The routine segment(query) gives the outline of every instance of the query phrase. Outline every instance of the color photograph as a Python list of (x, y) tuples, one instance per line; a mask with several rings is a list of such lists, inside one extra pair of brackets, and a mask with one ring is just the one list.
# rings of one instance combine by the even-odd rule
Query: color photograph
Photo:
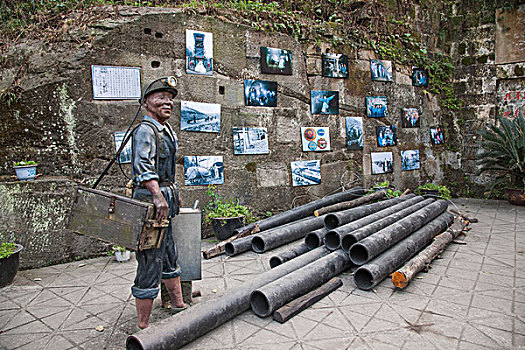
[(420, 169), (420, 165), (419, 150), (407, 150), (405, 151), (401, 151), (402, 168), (402, 172), (403, 171), (415, 170)]
[(348, 78), (348, 55), (329, 53), (322, 53), (322, 76), (326, 77), (335, 78)]
[(395, 146), (397, 144), (397, 140), (396, 127), (394, 126), (377, 126), (376, 129), (377, 143), (379, 147)]
[(371, 155), (371, 166), (372, 174), (376, 174), (389, 173), (393, 172), (393, 156), (392, 152), (372, 152)]
[(199, 185), (222, 184), (224, 183), (224, 179), (223, 156), (184, 156), (184, 167), (185, 185)]
[(186, 73), (190, 74), (209, 75), (213, 75), (213, 44), (212, 33), (203, 32), (190, 30), (186, 30)]
[[(130, 137), (125, 146), (121, 152), (118, 159), (118, 163), (121, 164), (131, 163), (131, 156), (132, 137)], [(125, 138), (125, 132), (114, 132), (115, 152), (118, 152), (119, 148), (120, 148), (121, 144)]]
[(363, 117), (346, 117), (346, 130), (347, 150), (363, 150)]
[(445, 142), (442, 127), (438, 126), (439, 127), (431, 128), (430, 127), (431, 139), (432, 143), (435, 145), (444, 144)]
[(339, 114), (339, 91), (334, 91), (312, 90), (311, 93), (311, 114)]
[(387, 100), (387, 96), (370, 96), (366, 98), (367, 116), (375, 118), (384, 117), (388, 117)]
[(392, 61), (371, 59), (370, 61), (371, 77), (372, 81), (387, 81), (385, 82), (393, 81), (392, 68)]
[(268, 145), (267, 128), (251, 127), (233, 127), (233, 138), (234, 154), (238, 155), (251, 154), (268, 154), (269, 152)]
[(299, 161), (291, 162), (292, 184), (294, 186), (300, 186), (317, 185), (321, 183), (321, 171), (320, 160), (311, 160), (307, 161)]
[(277, 48), (265, 47), (260, 47), (261, 59), (261, 73), (277, 74), (288, 75), (292, 75), (292, 55), (291, 51)]
[(245, 105), (248, 106), (277, 107), (277, 83), (272, 81), (250, 80), (246, 79), (244, 88), (245, 90)]
[(412, 68), (412, 84), (413, 86), (424, 87), (428, 87), (428, 71), (423, 69), (416, 68)]
[(302, 149), (304, 152), (313, 151), (330, 151), (330, 144), (329, 127), (301, 127), (301, 131)]
[(417, 108), (403, 108), (402, 119), (402, 127), (405, 128), (419, 128), (420, 126), (420, 117), (419, 112)]
[(221, 113), (221, 108), (220, 104), (203, 103), (186, 101), (181, 101), (181, 131), (207, 132), (218, 133), (220, 132)]

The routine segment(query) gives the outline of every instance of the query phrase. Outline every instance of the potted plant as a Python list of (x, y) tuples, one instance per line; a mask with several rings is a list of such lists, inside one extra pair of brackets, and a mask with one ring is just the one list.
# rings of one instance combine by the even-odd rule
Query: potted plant
[(365, 195), (369, 195), (382, 190), (385, 190), (386, 194), (386, 197), (389, 198), (397, 197), (401, 196), (403, 192), (399, 190), (394, 190), (396, 189), (392, 186), (391, 186), (389, 181), (387, 180), (384, 181), (380, 183), (376, 183)]
[(37, 162), (33, 161), (21, 161), (14, 163), (13, 169), (14, 168), (18, 179), (22, 181), (24, 181), (33, 180), (36, 176), (36, 168), (38, 164)]
[(118, 245), (113, 245), (112, 250), (115, 256), (115, 258), (118, 262), (122, 262), (126, 261), (130, 259), (130, 254), (131, 252), (125, 247)]
[(12, 243), (0, 243), (0, 288), (12, 283), (17, 273), (19, 265), (19, 254), (23, 247), (23, 246), (18, 244)]
[(235, 229), (253, 221), (253, 216), (251, 211), (246, 206), (239, 204), (239, 200), (225, 200), (220, 194), (216, 193), (216, 186), (209, 185), (206, 194), (211, 199), (203, 209), (203, 211), (206, 215), (204, 220), (208, 223), (211, 222), (213, 230), (217, 239), (224, 240), (231, 237), (234, 229)]
[(425, 197), (434, 197), (448, 200), (451, 199), (451, 193), (449, 189), (445, 186), (443, 185), (438, 185), (431, 183), (426, 183), (426, 184), (418, 186), (415, 191), (416, 194), (421, 195)]
[(525, 118), (521, 116), (512, 119), (497, 117), (499, 123), (488, 125), (486, 129), (482, 129), (478, 133), (481, 137), (480, 145), (482, 151), (477, 155), (478, 174), (489, 172), (496, 176), (489, 184), (489, 191), (493, 191), (496, 186), (504, 185), (506, 188), (506, 198), (510, 203), (520, 205), (525, 205)]

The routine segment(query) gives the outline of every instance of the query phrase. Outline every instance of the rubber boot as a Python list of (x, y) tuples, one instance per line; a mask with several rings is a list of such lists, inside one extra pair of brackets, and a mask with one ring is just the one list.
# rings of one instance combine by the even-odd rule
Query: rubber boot
[(177, 308), (183, 308), (188, 306), (183, 302), (182, 290), (180, 280), (180, 276), (174, 278), (168, 279), (164, 279), (163, 281), (168, 291), (170, 297), (172, 309)]
[(144, 329), (148, 327), (149, 327), (149, 322), (151, 311), (152, 311), (153, 299), (140, 299), (136, 298), (135, 300), (137, 312), (138, 320), (138, 325), (140, 329)]

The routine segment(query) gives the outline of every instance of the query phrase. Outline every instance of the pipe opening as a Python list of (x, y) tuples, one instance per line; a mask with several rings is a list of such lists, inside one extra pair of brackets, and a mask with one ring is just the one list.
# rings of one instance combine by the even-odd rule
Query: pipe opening
[(270, 310), (269, 302), (265, 295), (262, 293), (258, 291), (254, 291), (251, 295), (250, 300), (251, 307), (254, 313), (260, 317), (264, 317), (269, 316), (269, 308)]
[(263, 239), (261, 237), (255, 236), (252, 240), (252, 250), (256, 252), (257, 253), (263, 253), (265, 248), (265, 243)]
[(339, 248), (340, 244), (340, 238), (338, 233), (334, 231), (328, 231), (326, 235), (324, 240), (326, 247), (330, 250), (335, 250)]
[(319, 237), (317, 235), (309, 233), (306, 237), (305, 239), (305, 243), (308, 247), (309, 249), (313, 249), (319, 247), (321, 244)]
[(344, 251), (349, 252), (351, 247), (356, 243), (357, 243), (357, 241), (353, 235), (347, 235), (343, 237), (341, 241), (341, 246)]
[(332, 214), (327, 214), (324, 221), (325, 227), (330, 230), (331, 230), (339, 226), (339, 221), (336, 215)]
[(275, 257), (271, 257), (269, 263), (271, 268), (273, 268), (282, 264), (283, 262), (281, 258), (277, 256), (273, 256)]
[(362, 244), (358, 243), (352, 245), (349, 251), (350, 258), (352, 262), (356, 265), (362, 265), (367, 262), (369, 258), (367, 250)]
[(127, 338), (126, 343), (126, 350), (143, 350), (143, 348), (139, 341), (133, 336), (131, 336)]
[(231, 256), (235, 254), (235, 250), (234, 246), (231, 242), (227, 242), (225, 246), (225, 251), (227, 255)]
[(372, 288), (373, 288), (374, 284), (373, 277), (371, 273), (371, 272), (364, 268), (359, 268), (354, 274), (354, 281), (357, 287), (364, 290), (368, 290)]

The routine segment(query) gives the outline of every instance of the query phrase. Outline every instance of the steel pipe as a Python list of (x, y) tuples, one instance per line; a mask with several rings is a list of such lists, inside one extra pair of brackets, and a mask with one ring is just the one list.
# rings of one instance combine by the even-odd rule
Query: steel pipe
[[(389, 215), (372, 222), (356, 230), (349, 231), (339, 236), (341, 248), (347, 252), (348, 252), (351, 246), (361, 240), (396, 222), (434, 202), (434, 199), (425, 199), (421, 196), (417, 196), (409, 201), (415, 200), (410, 206), (400, 207), (395, 212), (389, 212)], [(396, 206), (400, 205), (408, 202), (401, 203), (391, 208), (398, 207)], [(341, 228), (337, 228), (333, 230), (338, 230)]]
[(311, 263), (289, 274), (259, 288), (252, 292), (250, 301), (251, 307), (255, 314), (261, 317), (266, 317), (272, 314), (276, 310), (290, 301), (300, 296), (305, 294), (321, 285), (351, 266), (350, 260), (347, 254), (340, 249)]
[(248, 237), (243, 237), (230, 242), (226, 243), (225, 248), (225, 252), (228, 256), (232, 256), (251, 250), (252, 246), (252, 236), (246, 236)]
[(126, 345), (127, 350), (168, 350), (177, 349), (194, 340), (242, 313), (250, 308), (250, 296), (253, 291), (314, 261), (330, 253), (325, 247), (319, 247), (275, 268), (260, 274), (257, 278), (238, 287), (233, 290), (229, 290), (221, 297), (197, 304), (182, 312), (161, 321), (127, 338)]
[(354, 281), (357, 287), (364, 290), (369, 290), (374, 287), (396, 269), (413, 256), (430, 242), (434, 236), (447, 229), (453, 220), (453, 215), (447, 212), (441, 214), (430, 222), (383, 253), (365, 265), (359, 267), (354, 274)]
[(305, 240), (305, 244), (311, 249), (313, 249), (320, 246), (324, 244), (324, 239), (328, 231), (325, 227), (318, 229), (311, 232), (306, 235)]
[(329, 250), (335, 250), (342, 246), (342, 240), (344, 236), (367, 225), (375, 223), (382, 219), (399, 211), (414, 205), (424, 200), (423, 196), (418, 196), (384, 209), (372, 214), (366, 216), (360, 219), (351, 222), (328, 231), (325, 236), (324, 243)]
[(329, 229), (333, 229), (337, 227), (371, 214), (404, 201), (414, 197), (414, 194), (409, 194), (411, 195), (402, 196), (375, 203), (341, 211), (334, 213), (326, 214), (325, 227)]
[(367, 237), (352, 245), (349, 251), (350, 258), (355, 265), (362, 265), (369, 261), (393, 245), (417, 230), (438, 216), (446, 210), (448, 205), (445, 201), (439, 200), (417, 211), (387, 227)]
[(303, 243), (297, 245), (291, 249), (278, 255), (272, 256), (269, 261), (269, 264), (271, 268), (273, 268), (280, 265), (301, 255), (311, 250), (307, 244), (303, 242)]

